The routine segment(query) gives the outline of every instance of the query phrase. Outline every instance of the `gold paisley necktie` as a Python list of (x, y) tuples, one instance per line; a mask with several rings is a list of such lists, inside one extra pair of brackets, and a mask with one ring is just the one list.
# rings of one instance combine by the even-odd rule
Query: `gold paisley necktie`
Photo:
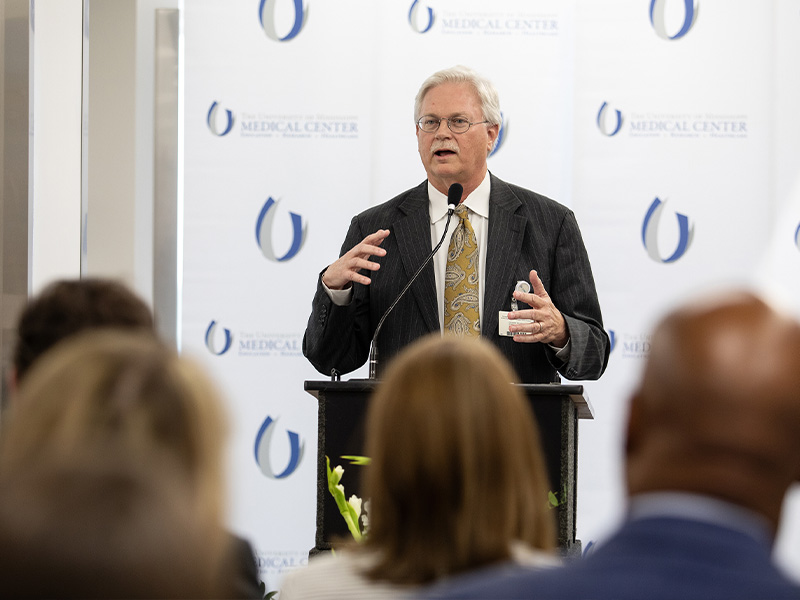
[(478, 260), (479, 256), (476, 235), (467, 217), (468, 209), (462, 204), (456, 208), (455, 213), (460, 219), (452, 235), (448, 251), (445, 279), (444, 304), (444, 330), (463, 336), (480, 336)]

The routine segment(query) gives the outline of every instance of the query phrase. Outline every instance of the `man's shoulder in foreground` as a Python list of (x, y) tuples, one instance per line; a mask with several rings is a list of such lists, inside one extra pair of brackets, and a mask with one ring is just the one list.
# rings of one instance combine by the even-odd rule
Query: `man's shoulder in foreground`
[(453, 579), (442, 585), (433, 587), (425, 597), (430, 600), (478, 598), (529, 599), (570, 600), (586, 598), (616, 600), (647, 598), (653, 600), (678, 598), (699, 600), (768, 598), (779, 599), (800, 598), (800, 587), (778, 571), (771, 561), (768, 547), (739, 532), (720, 527), (677, 519), (655, 519), (626, 526), (595, 552), (584, 558), (575, 559), (564, 567), (536, 571), (522, 568), (484, 571)]

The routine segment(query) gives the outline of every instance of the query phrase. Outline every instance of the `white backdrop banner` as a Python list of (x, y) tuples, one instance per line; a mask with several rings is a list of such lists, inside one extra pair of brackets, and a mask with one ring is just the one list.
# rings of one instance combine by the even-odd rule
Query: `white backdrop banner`
[[(410, 0), (381, 3), (365, 0), (190, 0), (184, 7), (185, 71), (185, 167), (182, 349), (207, 364), (228, 399), (231, 424), (229, 498), (231, 527), (254, 543), (267, 589), (277, 589), (283, 572), (304, 564), (315, 539), (316, 401), (303, 391), (303, 380), (321, 378), (301, 355), (301, 343), (319, 271), (337, 257), (351, 216), (421, 182), (425, 176), (415, 145), (413, 99), (422, 80), (440, 68), (464, 63), (491, 78), (500, 92), (503, 120), (500, 143), (488, 164), (499, 177), (547, 195), (575, 209), (592, 262), (606, 326), (614, 344), (608, 369), (601, 381), (585, 383), (596, 420), (581, 423), (578, 534), (585, 544), (605, 537), (624, 510), (621, 453), (627, 399), (649, 348), (649, 330), (665, 310), (708, 287), (748, 285), (779, 299), (800, 316), (800, 117), (799, 8), (792, 0), (593, 0)], [(792, 499), (778, 550), (779, 560), (800, 580), (800, 551), (787, 540), (800, 529), (800, 509)]]

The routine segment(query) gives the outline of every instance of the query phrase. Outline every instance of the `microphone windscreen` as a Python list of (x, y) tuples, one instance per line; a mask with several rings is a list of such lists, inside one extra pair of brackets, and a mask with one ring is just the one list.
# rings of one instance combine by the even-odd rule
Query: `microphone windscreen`
[(458, 183), (453, 183), (448, 190), (448, 204), (452, 204), (456, 206), (460, 204), (463, 191), (463, 186)]

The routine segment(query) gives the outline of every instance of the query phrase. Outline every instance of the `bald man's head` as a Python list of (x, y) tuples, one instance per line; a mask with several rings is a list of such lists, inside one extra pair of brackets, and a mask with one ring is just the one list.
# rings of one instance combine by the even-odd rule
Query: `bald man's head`
[(631, 494), (652, 491), (675, 490), (713, 495), (761, 512), (777, 526), (783, 496), (792, 481), (800, 480), (800, 324), (778, 312), (752, 294), (738, 293), (691, 304), (670, 314), (656, 328), (641, 384), (632, 401), (627, 443), (628, 485)]

